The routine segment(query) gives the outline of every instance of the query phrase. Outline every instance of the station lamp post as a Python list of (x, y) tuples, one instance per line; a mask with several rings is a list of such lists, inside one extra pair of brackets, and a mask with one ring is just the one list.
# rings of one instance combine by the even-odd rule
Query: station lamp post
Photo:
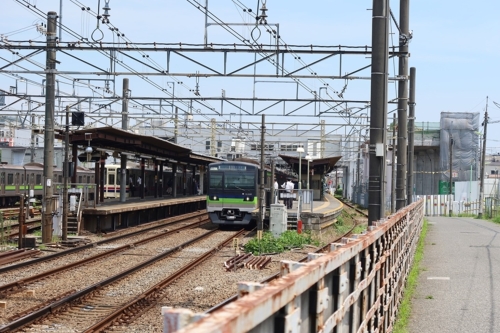
[(311, 157), (308, 153), (305, 157), (305, 158), (307, 161), (307, 190), (311, 189), (310, 188), (310, 163), (312, 160), (312, 155)]
[(304, 148), (302, 147), (298, 147), (296, 151), (299, 153), (299, 182), (298, 187), (300, 191), (302, 189), (301, 182), (301, 155), (304, 151)]

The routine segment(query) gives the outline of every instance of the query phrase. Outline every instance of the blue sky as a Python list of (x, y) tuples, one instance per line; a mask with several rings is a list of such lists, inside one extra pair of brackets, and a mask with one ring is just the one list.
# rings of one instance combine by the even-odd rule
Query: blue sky
[[(483, 120), (488, 95), (490, 121), (500, 120), (500, 110), (492, 101), (500, 102), (498, 78), (500, 74), (500, 19), (500, 1), (482, 0), (467, 3), (448, 0), (436, 1), (420, 0), (410, 2), (410, 28), (413, 32), (413, 38), (409, 46), (410, 53), (409, 66), (417, 68), (416, 105), (417, 122), (439, 122), (441, 112), (480, 112)], [(288, 45), (339, 45), (362, 46), (371, 44), (371, 1), (339, 1), (313, 0), (308, 2), (291, 0), (267, 0), (268, 23), (279, 23), (281, 37)], [(148, 1), (110, 0), (110, 21), (133, 42), (168, 42), (203, 43), (204, 29), (204, 15), (187, 0), (154, 0)], [(32, 25), (43, 20), (19, 4), (32, 4), (45, 13), (51, 10), (59, 12), (59, 0), (30, 1), (4, 0), (2, 5), (4, 15), (0, 23), (0, 34), (8, 34), (9, 40), (44, 40)], [(63, 23), (79, 34), (89, 38), (96, 25), (95, 19), (83, 13), (80, 3), (96, 11), (98, 0), (64, 0)], [(252, 81), (242, 79), (210, 79), (200, 78), (200, 93), (205, 96), (218, 96), (224, 88), (227, 96), (240, 97), (252, 97)], [(209, 9), (225, 22), (253, 22), (251, 18), (236, 5), (240, 3), (255, 10), (258, 1), (210, 0)], [(176, 86), (176, 96), (191, 96), (196, 83), (194, 78), (179, 77), (150, 78), (166, 89), (172, 89), (168, 83), (174, 80), (184, 82)], [(263, 97), (278, 94), (292, 96), (296, 93), (293, 84), (256, 84), (256, 94)], [(354, 80), (349, 83), (343, 98), (364, 100), (370, 98), (369, 82), (365, 80)], [(309, 89), (316, 91), (327, 82), (333, 90), (340, 91), (346, 83), (340, 80), (304, 80), (307, 89), (300, 89), (299, 97), (310, 97)], [(134, 95), (162, 96), (162, 91), (132, 77), (131, 85)], [(491, 123), (488, 132), (488, 152), (500, 152), (500, 123)], [(225, 43), (238, 43), (237, 39), (218, 27), (210, 27), (209, 41)], [(345, 57), (343, 66), (346, 71), (368, 65), (370, 60), (363, 57)], [(313, 66), (317, 73), (329, 73), (336, 70), (337, 63), (333, 62)], [(229, 65), (235, 68), (251, 59), (247, 56), (229, 57)], [(16, 81), (11, 77), (0, 75), (0, 87), (5, 90)], [(220, 57), (207, 54), (203, 61), (214, 66), (220, 66)], [(85, 52), (88, 61), (105, 66), (104, 58)], [(188, 64), (177, 59), (176, 68), (180, 71), (194, 71)], [(399, 1), (392, 0), (390, 4), (395, 17), (399, 20)], [(65, 69), (82, 65), (61, 56)], [(235, 31), (247, 38), (251, 38), (247, 27), (234, 27)], [(159, 65), (165, 65), (165, 55), (150, 55)], [(289, 61), (285, 65), (288, 71), (301, 67), (299, 62)], [(107, 27), (102, 30), (104, 34), (103, 41), (113, 41), (112, 35)], [(312, 123), (318, 120), (311, 117), (296, 117), (292, 120)], [(389, 86), (389, 99), (393, 98), (397, 87), (392, 82)], [(0, 50), (0, 56), (8, 60), (15, 60), (15, 56)], [(390, 76), (398, 66), (397, 62), (389, 61)], [(272, 70), (271, 64), (262, 64), (261, 71)], [(75, 39), (63, 33), (62, 42)], [(78, 88), (77, 94), (88, 94), (89, 90)], [(394, 33), (391, 44), (398, 44), (398, 36)], [(264, 32), (260, 40), (269, 41), (269, 36)], [(26, 31), (14, 34), (8, 33), (27, 27)], [(117, 83), (117, 92), (121, 93), (121, 78)], [(44, 64), (45, 54), (35, 59)], [(63, 89), (71, 92), (71, 86), (61, 84)], [(29, 85), (28, 91), (39, 91), (37, 87)], [(251, 117), (250, 121), (260, 122), (260, 117)], [(134, 65), (135, 70), (144, 70), (142, 65)], [(369, 69), (358, 75), (370, 76)], [(212, 102), (210, 106), (218, 107), (218, 102)], [(32, 77), (40, 82), (43, 77)], [(329, 118), (333, 122), (340, 122), (335, 118)], [(392, 32), (397, 32), (392, 24)], [(313, 60), (305, 56), (303, 60)], [(391, 111), (396, 106), (388, 106)], [(288, 119), (275, 119), (280, 122)]]

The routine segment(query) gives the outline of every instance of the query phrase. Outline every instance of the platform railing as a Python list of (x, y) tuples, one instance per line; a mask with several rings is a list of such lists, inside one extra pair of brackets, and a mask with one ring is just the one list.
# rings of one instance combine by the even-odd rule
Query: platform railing
[(290, 192), (284, 189), (275, 190), (275, 197), (272, 203), (281, 203), (285, 204), (287, 199), (291, 199), (297, 206), (297, 213), (299, 214), (305, 211), (312, 213), (314, 212), (314, 207), (313, 203), (314, 199), (313, 194), (314, 192), (311, 188), (310, 190), (304, 189), (295, 189)]
[(419, 200), (369, 227), (366, 233), (343, 239), (341, 243), (331, 243), (331, 251), (326, 254), (309, 254), (309, 261), (305, 263), (281, 261), (281, 278), (268, 285), (251, 282), (238, 283), (239, 299), (208, 315), (196, 314), (184, 309), (162, 308), (164, 323), (164, 332), (173, 333), (250, 332), (254, 333), (265, 332), (288, 333), (311, 332), (392, 332), (394, 324), (403, 293), (405, 284), (413, 261), (423, 223), (423, 200)]

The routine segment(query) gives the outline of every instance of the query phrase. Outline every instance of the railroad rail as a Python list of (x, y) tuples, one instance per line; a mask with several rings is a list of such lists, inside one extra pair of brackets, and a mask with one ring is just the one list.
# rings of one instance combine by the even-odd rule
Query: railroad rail
[(95, 255), (48, 271), (7, 284), (1, 285), (0, 288), (0, 297), (4, 298), (10, 294), (15, 292), (19, 292), (19, 289), (24, 288), (27, 284), (36, 282), (48, 277), (62, 272), (71, 269), (88, 264), (89, 263), (106, 258), (132, 248), (172, 234), (177, 233), (182, 230), (189, 229), (209, 222), (211, 220), (207, 219), (198, 221), (193, 223), (148, 237), (135, 242), (124, 245)]
[(336, 199), (340, 201), (345, 205), (349, 207), (359, 213), (365, 216), (366, 217), (368, 217), (368, 213), (365, 211), (360, 209), (349, 202), (344, 200), (341, 198), (336, 197)]
[(158, 283), (146, 291), (138, 298), (131, 301), (115, 311), (111, 314), (94, 325), (84, 331), (88, 333), (93, 332), (100, 332), (117, 322), (123, 325), (132, 321), (138, 316), (152, 307), (156, 305), (157, 301), (164, 297), (164, 288), (186, 273), (206, 260), (210, 257), (213, 256), (216, 251), (229, 244), (233, 239), (241, 236), (245, 230), (243, 229), (232, 235), (204, 254), (194, 261), (184, 266), (175, 274)]
[[(206, 311), (205, 310), (205, 314), (209, 314), (238, 299), (238, 294), (236, 294), (219, 303)], [(355, 228), (360, 224), (356, 222), (345, 234), (336, 239), (331, 243), (338, 243), (342, 242), (342, 240), (352, 236)], [(280, 277), (282, 273), (278, 272), (258, 282), (262, 284), (268, 283)], [(312, 252), (315, 253), (325, 253), (329, 252), (330, 248), (330, 243)], [(307, 261), (310, 255), (308, 255), (297, 261), (302, 263)]]
[(138, 235), (145, 232), (157, 230), (180, 222), (179, 218), (183, 219), (200, 218), (207, 218), (208, 216), (204, 210), (200, 212), (191, 213), (183, 215), (160, 220), (146, 224), (144, 225), (156, 224), (141, 229), (115, 236), (99, 241), (90, 243), (39, 258), (4, 267), (0, 267), (0, 273), (4, 273), (48, 261), (58, 259), (64, 256), (76, 253), (102, 245), (114, 242)]
[(313, 332), (329, 332), (336, 331), (363, 332), (367, 331), (390, 332), (394, 329), (394, 323), (403, 292), (404, 285), (410, 270), (423, 222), (423, 200), (421, 199), (380, 221), (373, 222), (366, 233), (343, 239), (341, 243), (333, 243), (329, 252), (325, 254), (311, 254), (307, 264), (288, 261), (281, 261), (282, 277), (271, 284), (263, 285), (249, 283), (240, 285), (241, 298), (200, 319), (179, 309), (166, 309), (163, 313), (167, 321), (179, 323), (181, 317), (183, 323), (192, 323), (182, 328), (176, 327), (168, 332), (188, 333), (233, 332), (300, 332), (304, 329)]
[(17, 249), (15, 250), (11, 250), (3, 252), (0, 252), (0, 265), (3, 265), (8, 264), (15, 261), (39, 255), (42, 252), (39, 250)]
[[(20, 213), (20, 207), (12, 208), (0, 209), (0, 215), (2, 213), (3, 221), (0, 225), (1, 230), (0, 231), (4, 238), (8, 239), (19, 235), (19, 224), (15, 222), (17, 221)], [(41, 228), (41, 212), (38, 210), (33, 210), (30, 215), (31, 219), (26, 219), (24, 223), (23, 223), (26, 227), (25, 233)], [(24, 209), (23, 214), (26, 214), (26, 209)]]
[[(86, 304), (91, 303), (90, 299), (95, 295), (97, 306), (100, 304), (106, 304), (104, 311), (112, 311), (113, 305), (110, 299), (103, 301), (103, 295), (100, 291), (111, 284), (129, 276), (133, 273), (137, 272), (151, 265), (156, 264), (161, 260), (170, 256), (188, 246), (211, 236), (219, 231), (214, 229), (159, 254), (154, 257), (111, 277), (107, 278), (84, 289), (70, 294), (47, 304), (41, 308), (26, 314), (22, 317), (15, 320), (0, 328), (0, 332), (9, 332), (20, 328), (32, 323), (36, 325), (42, 322), (54, 322), (54, 317), (64, 312), (67, 307), (71, 308), (71, 304), (75, 304), (76, 307), (71, 310), (71, 316), (75, 316), (77, 311), (81, 323), (81, 318), (86, 315), (95, 315), (95, 313), (90, 313), (86, 307), (82, 307), (79, 301), (84, 299)], [(191, 263), (181, 268), (166, 280), (174, 280), (196, 264)], [(217, 248), (213, 248), (200, 257), (205, 258), (212, 252), (217, 250)], [(153, 295), (156, 285), (148, 289), (147, 294)], [(235, 235), (232, 233), (230, 238), (226, 239), (225, 243), (230, 242)], [(146, 299), (144, 292), (139, 299)], [(197, 262), (201, 262), (205, 259), (198, 259)], [(112, 295), (107, 298), (114, 298)], [(93, 309), (93, 306), (86, 306)], [(138, 296), (129, 296), (135, 298)]]

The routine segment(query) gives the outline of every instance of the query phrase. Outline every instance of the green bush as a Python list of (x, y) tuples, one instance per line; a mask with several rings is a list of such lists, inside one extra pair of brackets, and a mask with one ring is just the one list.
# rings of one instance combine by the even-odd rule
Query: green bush
[(292, 248), (303, 248), (307, 244), (318, 246), (319, 242), (312, 239), (310, 232), (306, 232), (299, 234), (295, 231), (286, 231), (278, 238), (274, 237), (271, 232), (265, 232), (260, 242), (257, 238), (252, 239), (244, 246), (245, 252), (249, 252), (255, 255), (259, 255), (265, 253), (280, 253)]

